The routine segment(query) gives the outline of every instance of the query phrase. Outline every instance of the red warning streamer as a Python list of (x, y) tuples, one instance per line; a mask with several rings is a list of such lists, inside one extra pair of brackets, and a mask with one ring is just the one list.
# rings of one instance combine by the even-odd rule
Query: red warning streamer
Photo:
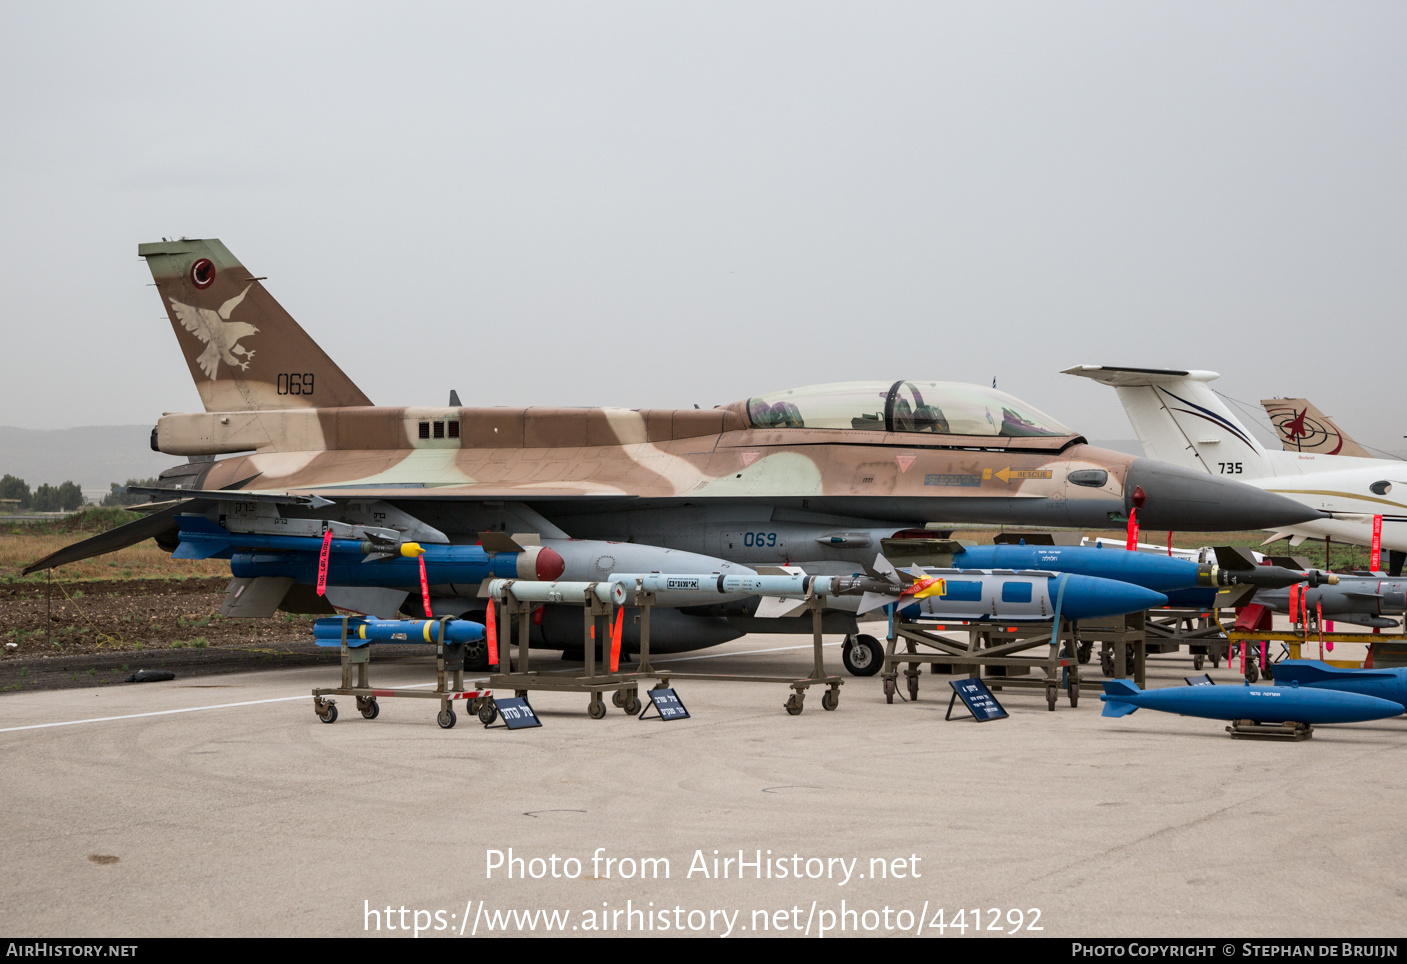
[(618, 671), (622, 637), (624, 608), (618, 608), (611, 634), (610, 672)]
[(496, 604), (491, 598), (487, 607), (485, 624), (488, 658), (489, 666), (498, 666), (498, 639), (496, 609)]
[(330, 528), (325, 534), (320, 552), (316, 591), (318, 596), (324, 596), (326, 588), (330, 551), (333, 534)]
[(422, 594), (422, 598), (425, 615), (427, 619), (434, 619), (433, 613), (431, 608), (425, 560), (423, 554), (417, 557), (419, 565), (419, 571)]
[(1137, 551), (1139, 529), (1136, 516), (1137, 508), (1130, 508), (1127, 532), (1126, 547), (1128, 551)]
[(1383, 515), (1374, 515), (1372, 525), (1370, 570), (1374, 572), (1380, 571)]

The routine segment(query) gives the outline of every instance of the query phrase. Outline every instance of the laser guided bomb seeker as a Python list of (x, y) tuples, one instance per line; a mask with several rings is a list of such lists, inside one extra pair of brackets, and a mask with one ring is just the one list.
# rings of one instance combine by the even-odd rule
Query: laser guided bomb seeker
[[(152, 433), (155, 450), (200, 459), (161, 474), (162, 495), (179, 501), (153, 508), (144, 519), (61, 551), (27, 568), (33, 572), (155, 537), (168, 548), (179, 544), (178, 515), (229, 516), (231, 505), (263, 503), (280, 518), (392, 527), (413, 542), (416, 527), (433, 528), (450, 545), (474, 544), (486, 530), (562, 543), (574, 538), (693, 553), (746, 566), (795, 564), (823, 574), (854, 573), (885, 539), (936, 522), (1122, 527), (1135, 506), (1145, 526), (1184, 530), (1233, 529), (1284, 525), (1322, 517), (1318, 510), (1228, 480), (1092, 447), (1077, 433), (1019, 399), (984, 387), (937, 381), (846, 382), (773, 392), (712, 409), (662, 410), (486, 407), (374, 405), (218, 240), (183, 240), (140, 245), (206, 411), (165, 414)], [(681, 647), (711, 645), (755, 627), (746, 615), (679, 612), (669, 632), (657, 622), (660, 637)], [(697, 567), (624, 560), (620, 551), (597, 545), (587, 567), (595, 577), (623, 570), (689, 571)], [(433, 612), (474, 616), (485, 604), (448, 583), (432, 591)], [(275, 605), (289, 611), (328, 611), (330, 605), (295, 585)], [(853, 612), (828, 613), (827, 631), (856, 633)], [(811, 632), (809, 619), (768, 620), (771, 631)], [(534, 642), (553, 646), (548, 630), (550, 606)]]

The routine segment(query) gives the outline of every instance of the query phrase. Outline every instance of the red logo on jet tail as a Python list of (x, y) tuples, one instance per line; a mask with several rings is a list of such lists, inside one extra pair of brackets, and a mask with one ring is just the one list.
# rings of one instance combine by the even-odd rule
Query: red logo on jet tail
[(192, 266), (190, 276), (195, 287), (202, 290), (210, 287), (215, 279), (216, 271), (212, 262), (208, 259), (203, 258), (196, 261)]

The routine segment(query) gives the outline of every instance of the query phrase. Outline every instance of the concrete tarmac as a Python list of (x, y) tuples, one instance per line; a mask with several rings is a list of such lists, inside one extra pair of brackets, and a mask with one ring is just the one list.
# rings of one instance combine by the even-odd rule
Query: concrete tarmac
[[(923, 676), (919, 702), (886, 704), (879, 678), (846, 678), (838, 711), (824, 712), (816, 689), (797, 718), (784, 713), (785, 685), (679, 681), (689, 721), (638, 721), (613, 708), (603, 721), (588, 719), (582, 694), (533, 694), (542, 729), (488, 731), (462, 712), (454, 730), (439, 729), (433, 701), (383, 699), (379, 720), (364, 721), (346, 697), (332, 726), (313, 716), (309, 689), (336, 684), (334, 669), (304, 668), (82, 690), (6, 694), (0, 701), (0, 933), (35, 937), (469, 935), (511, 934), (890, 935), (982, 936), (1289, 937), (1401, 937), (1407, 927), (1397, 901), (1407, 895), (1400, 826), (1407, 803), (1407, 719), (1318, 729), (1302, 744), (1230, 740), (1222, 723), (1145, 711), (1120, 719), (1102, 719), (1096, 662), (1078, 707), (1048, 712), (1040, 690), (1001, 691), (1009, 720), (947, 720), (948, 677)], [(805, 674), (810, 660), (805, 637), (755, 635), (668, 665), (679, 671)], [(372, 674), (378, 686), (432, 681), (433, 661), (397, 661)], [(1181, 685), (1192, 664), (1186, 655), (1150, 658), (1150, 686)], [(1225, 666), (1212, 677), (1235, 683)]]

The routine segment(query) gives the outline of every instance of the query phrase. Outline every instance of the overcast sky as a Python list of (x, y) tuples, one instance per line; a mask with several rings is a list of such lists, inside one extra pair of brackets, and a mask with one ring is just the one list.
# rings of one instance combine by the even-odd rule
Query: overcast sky
[(144, 422), (201, 406), (136, 246), (165, 236), (220, 237), (377, 404), (441, 404), (455, 387), (466, 405), (709, 406), (796, 384), (901, 377), (992, 382), (1097, 439), (1133, 435), (1111, 389), (1057, 373), (1079, 363), (1216, 369), (1219, 390), (1242, 400), (1304, 394), (1364, 442), (1402, 448), (1401, 377), (1407, 362), (1407, 3), (708, 3), (287, 4), (4, 4), (0, 16), (0, 308), (5, 338), (0, 424), (37, 428)]

